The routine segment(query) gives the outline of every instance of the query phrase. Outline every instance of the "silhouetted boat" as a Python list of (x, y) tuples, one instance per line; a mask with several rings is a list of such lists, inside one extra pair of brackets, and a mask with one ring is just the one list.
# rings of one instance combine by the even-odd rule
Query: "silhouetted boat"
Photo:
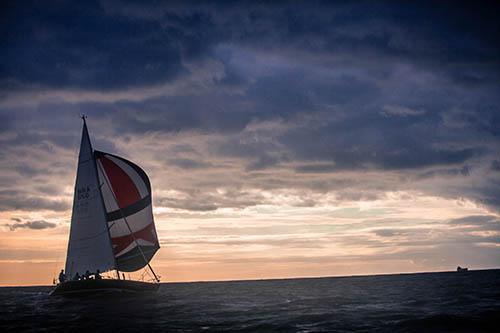
[(97, 280), (95, 279), (68, 281), (60, 284), (52, 291), (52, 295), (74, 295), (91, 294), (113, 292), (153, 292), (157, 291), (160, 285), (159, 283), (152, 283), (130, 280), (106, 279)]
[[(160, 247), (154, 223), (152, 208), (152, 194), (150, 182), (145, 172), (137, 165), (121, 157), (107, 153), (93, 150), (86, 125), (85, 117), (83, 115), (83, 126), (74, 196), (70, 233), (65, 268), (66, 281), (59, 283), (51, 294), (60, 295), (110, 291), (126, 291), (131, 292), (156, 291), (159, 287), (159, 280), (149, 263)], [(136, 281), (120, 279), (120, 272), (133, 272), (145, 268), (149, 269), (148, 274), (152, 274), (152, 282)], [(99, 273), (116, 270), (116, 279), (101, 279)], [(79, 279), (84, 275), (86, 279)], [(90, 275), (96, 276), (93, 280)]]
[(467, 272), (468, 270), (468, 268), (464, 267), (466, 268), (463, 268), (459, 266), (457, 268), (457, 272)]

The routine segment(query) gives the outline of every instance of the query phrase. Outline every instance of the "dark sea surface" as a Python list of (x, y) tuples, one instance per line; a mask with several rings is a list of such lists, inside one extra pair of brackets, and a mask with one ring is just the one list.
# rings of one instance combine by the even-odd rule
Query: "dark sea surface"
[(0, 332), (41, 331), (107, 331), (112, 333), (133, 331), (198, 332), (385, 332), (500, 332), (500, 270), (481, 271), (374, 276), (226, 282), (172, 283), (162, 285), (158, 293), (149, 295), (88, 297), (82, 298), (68, 298), (49, 296), (50, 287), (24, 287), (0, 288)]

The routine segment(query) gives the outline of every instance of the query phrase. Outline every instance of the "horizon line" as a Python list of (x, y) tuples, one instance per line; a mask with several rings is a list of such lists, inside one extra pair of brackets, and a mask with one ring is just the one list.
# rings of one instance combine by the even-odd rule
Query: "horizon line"
[[(445, 271), (439, 270), (437, 271), (424, 271), (406, 272), (388, 273), (366, 274), (341, 275), (321, 276), (305, 276), (274, 278), (248, 279), (239, 279), (217, 280), (205, 280), (183, 281), (170, 281), (160, 282), (160, 284), (179, 284), (202, 283), (213, 283), (236, 282), (250, 282), (284, 280), (314, 279), (344, 278), (357, 277), (370, 277), (383, 276), (406, 275), (426, 274), (445, 273), (460, 273), (455, 270), (447, 270)], [(48, 285), (40, 285), (35, 284), (33, 285), (0, 285), (0, 288), (17, 288), (40, 287), (54, 287), (54, 284)], [(471, 269), (469, 268), (467, 272), (459, 272), (463, 274), (469, 272), (489, 271), (500, 270), (500, 267), (493, 267), (491, 268), (483, 268)]]

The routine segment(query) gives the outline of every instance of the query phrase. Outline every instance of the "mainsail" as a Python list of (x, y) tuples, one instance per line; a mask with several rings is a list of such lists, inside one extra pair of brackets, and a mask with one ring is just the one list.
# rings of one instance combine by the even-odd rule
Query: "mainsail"
[(115, 260), (112, 249), (106, 222), (106, 215), (104, 209), (103, 201), (97, 178), (97, 167), (93, 155), (92, 148), (85, 122), (84, 123), (81, 141), (74, 197), (70, 231), (70, 236), (65, 267), (66, 275), (71, 278), (77, 273), (81, 275), (87, 271), (92, 272), (99, 270), (102, 272), (115, 269)]
[(94, 155), (97, 163), (99, 179), (106, 210), (106, 217), (116, 262), (116, 268), (121, 271), (131, 272), (146, 266), (159, 248), (159, 244), (155, 228), (152, 209), (151, 188), (150, 182), (145, 172), (135, 164), (121, 157), (100, 151), (95, 151)]

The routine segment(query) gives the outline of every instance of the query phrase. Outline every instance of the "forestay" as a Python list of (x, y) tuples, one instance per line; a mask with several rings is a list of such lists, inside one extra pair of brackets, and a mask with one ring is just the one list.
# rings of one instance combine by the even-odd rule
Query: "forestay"
[(100, 151), (94, 151), (97, 166), (101, 191), (104, 201), (106, 213), (106, 217), (116, 262), (116, 268), (121, 271), (131, 272), (146, 266), (159, 248), (159, 244), (155, 228), (152, 209), (151, 187), (150, 182), (145, 172), (135, 164), (121, 157)]
[(106, 219), (101, 192), (99, 189), (96, 166), (88, 133), (86, 124), (84, 123), (80, 148), (71, 222), (69, 242), (65, 269), (67, 276), (71, 278), (77, 273), (81, 275), (87, 271), (92, 272), (100, 271), (104, 272), (115, 268), (115, 261), (107, 228)]

